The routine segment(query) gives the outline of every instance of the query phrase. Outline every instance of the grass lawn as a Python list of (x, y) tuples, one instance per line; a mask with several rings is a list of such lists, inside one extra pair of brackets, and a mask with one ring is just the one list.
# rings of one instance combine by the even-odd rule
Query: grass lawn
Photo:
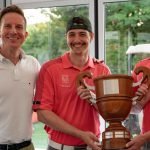
[(44, 129), (43, 126), (44, 128), (44, 124), (43, 124), (39, 122), (38, 123), (34, 123), (33, 126), (33, 134), (32, 139), (35, 149), (41, 149), (45, 150), (47, 148), (48, 142), (47, 134)]

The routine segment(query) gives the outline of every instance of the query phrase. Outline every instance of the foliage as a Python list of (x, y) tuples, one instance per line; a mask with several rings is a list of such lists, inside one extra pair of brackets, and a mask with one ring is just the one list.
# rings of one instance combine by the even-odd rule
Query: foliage
[(34, 26), (32, 25), (28, 26), (28, 29), (29, 35), (24, 45), (23, 44), (23, 49), (25, 50), (27, 54), (30, 54), (38, 58), (40, 62), (40, 56), (44, 55), (45, 54), (49, 54), (48, 49), (48, 43), (47, 38), (48, 40), (49, 34), (47, 32), (47, 28), (48, 28), (47, 24), (43, 23), (39, 23), (41, 24), (35, 24)]
[(33, 126), (33, 131), (32, 140), (35, 147), (35, 149), (39, 150), (42, 149), (40, 150), (44, 149), (43, 150), (47, 148), (48, 142), (47, 138), (48, 140), (47, 134), (44, 129), (44, 124), (40, 122), (36, 122), (38, 123), (34, 123)]
[[(150, 32), (149, 24), (150, 20), (150, 15), (149, 17), (150, 11), (149, 7), (150, 3), (150, 0), (145, 0), (147, 1), (134, 1), (118, 3), (107, 3), (106, 6), (106, 31), (111, 33), (113, 31), (117, 31), (119, 35), (119, 39), (106, 39), (107, 49), (106, 61), (109, 67), (110, 66), (113, 73), (127, 73), (127, 64), (126, 51), (128, 47), (128, 46), (142, 43), (146, 43), (149, 42), (144, 39), (139, 40), (138, 35), (140, 33), (146, 32)], [(119, 45), (117, 46), (113, 46), (113, 48), (112, 49), (112, 45)], [(138, 58), (133, 62), (135, 63)], [(112, 61), (112, 55), (114, 59)], [(119, 67), (122, 66), (124, 67)]]

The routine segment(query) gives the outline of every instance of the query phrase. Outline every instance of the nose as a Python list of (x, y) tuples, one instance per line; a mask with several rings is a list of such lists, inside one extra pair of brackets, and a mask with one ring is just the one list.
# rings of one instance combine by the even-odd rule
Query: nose
[(79, 40), (80, 42), (80, 37), (77, 33), (74, 37), (74, 41), (78, 42)]
[(14, 33), (18, 32), (17, 31), (15, 26), (12, 26), (11, 28), (11, 32)]

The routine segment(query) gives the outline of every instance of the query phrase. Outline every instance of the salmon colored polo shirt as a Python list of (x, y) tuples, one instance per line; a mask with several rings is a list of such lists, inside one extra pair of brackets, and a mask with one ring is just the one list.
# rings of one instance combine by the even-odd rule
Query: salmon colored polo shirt
[[(143, 109), (143, 116), (142, 129), (142, 133), (144, 133), (150, 130), (150, 115), (149, 117), (150, 111), (150, 100), (145, 106)], [(150, 58), (149, 58), (142, 60), (138, 62), (135, 66), (134, 71), (135, 69), (136, 68), (140, 66), (144, 66), (150, 68)], [(138, 75), (135, 74), (133, 70), (133, 77), (135, 82), (139, 81), (142, 77), (142, 73), (141, 73)]]
[[(103, 63), (94, 63), (92, 59), (90, 57), (88, 63), (82, 70), (80, 70), (72, 65), (68, 58), (69, 53), (65, 53), (64, 55), (58, 58), (49, 61), (42, 66), (37, 82), (36, 92), (35, 97), (35, 101), (40, 101), (40, 102), (33, 105), (33, 109), (36, 110), (38, 109), (51, 110), (67, 122), (80, 129), (86, 131), (90, 131), (94, 133), (98, 138), (100, 135), (99, 127), (100, 127), (99, 119), (99, 115), (98, 113), (93, 106), (90, 105), (87, 101), (80, 99), (80, 98), (77, 94), (76, 78), (78, 74), (82, 71), (88, 71), (92, 72), (93, 76), (94, 77), (102, 75), (106, 75), (110, 74), (110, 71), (107, 66)], [(67, 145), (78, 145), (85, 144), (80, 139), (53, 129), (45, 125), (45, 129), (49, 135), (49, 138), (58, 143), (64, 144)], [(85, 79), (86, 81), (89, 85), (93, 85), (93, 80), (91, 79)]]

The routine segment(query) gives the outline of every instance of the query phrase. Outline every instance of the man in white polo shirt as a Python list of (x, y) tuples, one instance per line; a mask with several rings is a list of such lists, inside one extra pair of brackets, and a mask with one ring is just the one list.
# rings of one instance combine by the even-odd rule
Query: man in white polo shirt
[(31, 56), (25, 55), (21, 47), (25, 40), (28, 34), (26, 30), (26, 20), (24, 16), (23, 12), (18, 6), (12, 5), (3, 9), (0, 14), (0, 36), (1, 40), (0, 51), (0, 107), (0, 150), (32, 150), (34, 149), (33, 145), (31, 141), (32, 129), (32, 98), (33, 98), (35, 82), (40, 66), (37, 60)]

